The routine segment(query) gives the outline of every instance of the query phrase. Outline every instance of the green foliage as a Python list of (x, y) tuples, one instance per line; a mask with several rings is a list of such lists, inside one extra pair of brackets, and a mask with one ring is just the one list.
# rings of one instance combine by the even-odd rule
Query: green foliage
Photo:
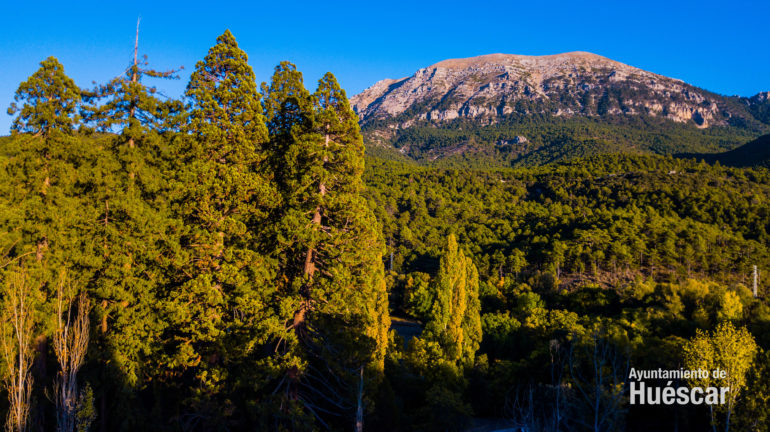
[(770, 355), (766, 352), (760, 352), (756, 358), (755, 365), (749, 372), (747, 376), (747, 385), (741, 397), (741, 401), (736, 408), (735, 419), (735, 429), (739, 430), (754, 431), (766, 431), (770, 422), (770, 396), (768, 382), (770, 378)]
[(221, 154), (242, 163), (254, 163), (255, 152), (267, 141), (267, 131), (262, 114), (262, 109), (253, 71), (248, 64), (248, 57), (244, 51), (240, 49), (232, 33), (227, 29), (216, 41), (203, 60), (198, 62), (190, 78), (185, 95), (190, 101), (189, 112), (189, 124), (185, 130), (192, 133), (212, 149), (218, 144), (228, 145), (220, 150)]
[[(350, 394), (355, 393), (356, 371), (368, 364), (372, 379), (377, 383), (382, 373), (390, 323), (383, 264), (384, 245), (378, 223), (362, 196), (363, 188), (364, 149), (356, 118), (343, 91), (329, 72), (319, 81), (317, 91), (311, 95), (304, 87), (301, 74), (288, 61), (277, 66), (270, 85), (263, 84), (266, 116), (270, 133), (271, 162), (284, 207), (276, 212), (274, 256), (280, 261), (279, 278), (285, 306), (294, 315), (291, 326), (292, 338), (282, 348), (287, 355), (303, 359), (302, 365), (288, 372), (287, 386), (299, 386), (302, 390), (290, 400), (317, 414), (313, 407), (329, 404), (329, 399), (341, 401), (324, 409), (339, 413), (341, 406), (350, 403)], [(340, 388), (328, 385), (321, 389), (317, 384), (336, 379)]]
[(709, 163), (715, 164), (716, 163), (727, 166), (740, 167), (760, 167), (770, 168), (770, 135), (764, 135), (758, 138), (732, 150), (721, 153), (701, 154), (684, 154), (683, 157), (689, 157), (698, 159), (702, 159)]
[(88, 432), (97, 416), (94, 404), (94, 397), (93, 390), (87, 382), (80, 391), (80, 394), (77, 403), (75, 428), (77, 432)]
[(83, 111), (85, 119), (99, 131), (108, 132), (119, 130), (126, 139), (129, 145), (133, 147), (135, 140), (141, 139), (148, 131), (165, 131), (171, 128), (176, 115), (181, 111), (181, 103), (172, 99), (162, 100), (156, 88), (145, 84), (145, 78), (178, 79), (177, 70), (159, 71), (148, 68), (147, 56), (141, 62), (136, 59), (126, 70), (125, 74), (114, 78), (105, 84), (99, 85), (89, 91), (84, 92), (85, 105)]
[(424, 333), (424, 339), (439, 342), (447, 359), (467, 365), (472, 364), (481, 339), (480, 301), (478, 295), (478, 273), (475, 266), (458, 247), (455, 235), (450, 233), (440, 263), (439, 270), (432, 289), (435, 297)]
[[(181, 382), (189, 415), (204, 417), (206, 427), (224, 427), (239, 401), (234, 396), (242, 385), (250, 387), (247, 391), (262, 390), (264, 376), (273, 366), (273, 359), (265, 358), (265, 348), (283, 333), (281, 310), (273, 283), (275, 264), (265, 252), (264, 237), (260, 235), (268, 214), (277, 203), (275, 190), (270, 183), (263, 156), (267, 135), (253, 73), (231, 33), (226, 31), (192, 73), (186, 94), (190, 102), (188, 122), (183, 127), (184, 134), (175, 138), (172, 197), (175, 214), (183, 225), (179, 234), (179, 245), (174, 250), (173, 264), (178, 272), (164, 299), (164, 314), (169, 322), (162, 337), (166, 347), (161, 363), (184, 378)], [(244, 365), (261, 365), (253, 371)]]
[(406, 289), (404, 302), (405, 306), (405, 311), (411, 315), (427, 322), (430, 318), (431, 310), (435, 300), (435, 293), (430, 284), (430, 274), (418, 272), (408, 274), (405, 288)]
[[(752, 265), (768, 266), (767, 236), (764, 215), (769, 214), (766, 170), (740, 171), (669, 158), (604, 156), (545, 168), (485, 171), (448, 171), (400, 166), (399, 170), (374, 164), (367, 174), (369, 193), (384, 227), (385, 238), (393, 239), (394, 270), (406, 273), (414, 271), (433, 272), (443, 236), (450, 223), (464, 243), (470, 244), (482, 277), (534, 277), (535, 269), (550, 268), (558, 285), (595, 278), (611, 284), (635, 279), (639, 275), (673, 279), (698, 275), (708, 278), (730, 280), (735, 268), (749, 273)], [(539, 277), (539, 283), (551, 283)]]
[[(418, 121), (408, 128), (389, 129), (388, 122), (373, 121), (366, 124), (363, 131), (373, 151), (390, 159), (398, 160), (407, 157), (422, 164), (439, 168), (478, 169), (541, 165), (606, 154), (645, 155), (655, 154), (662, 155), (686, 153), (692, 156), (731, 150), (753, 139), (757, 134), (768, 131), (769, 125), (746, 128), (742, 126), (714, 126), (704, 129), (685, 124), (679, 124), (666, 119), (646, 116), (562, 117), (532, 114), (511, 116), (491, 125), (481, 125), (477, 121), (461, 119), (451, 121), (438, 127), (428, 122)], [(527, 142), (519, 141), (518, 137), (525, 137)], [(398, 150), (389, 153), (388, 148)], [(391, 137), (383, 141), (382, 136)]]
[[(715, 405), (714, 409), (725, 412), (725, 430), (729, 430), (729, 425), (736, 401), (746, 385), (747, 376), (753, 365), (757, 349), (756, 342), (746, 328), (737, 328), (728, 322), (720, 324), (711, 334), (700, 331), (683, 347), (684, 364), (686, 369), (709, 371), (708, 376), (695, 378), (689, 381), (690, 387), (727, 387), (728, 391), (725, 405)], [(726, 378), (715, 377), (713, 371), (721, 370), (726, 372)]]
[[(72, 79), (65, 74), (63, 67), (55, 57), (50, 57), (40, 63), (40, 68), (25, 81), (20, 84), (14, 96), (14, 101), (8, 109), (8, 115), (18, 114), (12, 124), (11, 129), (16, 132), (31, 133), (37, 135), (48, 136), (55, 130), (67, 133), (71, 133), (79, 121), (76, 111), (81, 98), (80, 91)], [(24, 103), (20, 108), (16, 103)]]

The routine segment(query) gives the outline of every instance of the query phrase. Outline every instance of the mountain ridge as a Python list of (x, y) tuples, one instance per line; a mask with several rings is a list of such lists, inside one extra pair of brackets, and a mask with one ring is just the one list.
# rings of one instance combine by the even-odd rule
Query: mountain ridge
[[(461, 117), (478, 117), (488, 115), (537, 112), (555, 115), (590, 114), (636, 114), (661, 115), (673, 121), (684, 123), (691, 121), (698, 127), (727, 124), (732, 113), (721, 113), (718, 104), (720, 96), (677, 79), (657, 74), (588, 52), (577, 51), (567, 53), (538, 56), (530, 56), (511, 54), (490, 54), (466, 58), (448, 59), (420, 69), (409, 77), (382, 80), (351, 98), (351, 104), (364, 122), (373, 117), (397, 117), (417, 102), (436, 100), (431, 110), (423, 114), (420, 119), (443, 121)], [(591, 90), (618, 87), (615, 83), (627, 84), (634, 90), (651, 92), (653, 97), (638, 100), (620, 95), (604, 107), (598, 106), (601, 101), (582, 101), (577, 98), (564, 101), (563, 94), (592, 94)], [(545, 105), (535, 109), (517, 108), (512, 102), (528, 99), (538, 101), (553, 100), (555, 95), (563, 98), (549, 110)], [(496, 95), (504, 97), (492, 101), (498, 104), (497, 110), (490, 109), (489, 99)]]
[[(765, 92), (749, 98), (724, 96), (696, 87), (681, 80), (660, 75), (589, 52), (576, 51), (567, 53), (536, 56), (497, 53), (465, 58), (443, 60), (403, 78), (381, 80), (351, 98), (351, 105), (358, 115), (366, 137), (371, 144), (389, 145), (409, 151), (397, 145), (405, 130), (416, 128), (455, 129), (477, 129), (499, 124), (510, 124), (514, 130), (517, 121), (538, 118), (540, 122), (553, 122), (557, 119), (589, 118), (606, 125), (629, 122), (684, 125), (688, 129), (734, 128), (740, 136), (727, 144), (706, 145), (694, 151), (722, 151), (746, 142), (745, 132), (754, 137), (770, 131), (770, 102)], [(667, 153), (691, 151), (695, 148), (676, 149), (674, 143), (666, 143)], [(513, 137), (501, 137), (501, 142), (510, 142)]]

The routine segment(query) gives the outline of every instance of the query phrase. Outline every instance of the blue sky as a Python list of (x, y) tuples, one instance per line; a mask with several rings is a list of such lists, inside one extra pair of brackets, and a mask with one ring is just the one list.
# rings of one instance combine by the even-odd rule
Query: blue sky
[(225, 29), (230, 28), (245, 51), (260, 82), (269, 79), (273, 67), (281, 60), (296, 62), (311, 90), (323, 72), (332, 71), (351, 96), (382, 78), (396, 78), (411, 75), (414, 71), (444, 59), (495, 53), (541, 55), (572, 51), (588, 51), (724, 94), (752, 95), (770, 89), (770, 3), (766, 1), (635, 1), (528, 2), (475, 0), (462, 2), (391, 1), (386, 3), (273, 1), (267, 3), (219, 1), (177, 3), (157, 0), (153, 2), (133, 1), (105, 4), (98, 2), (37, 2), (3, 1), (0, 29), (0, 134), (7, 133), (11, 119), (5, 112), (19, 83), (36, 70), (39, 62), (49, 55), (56, 56), (79, 86), (90, 87), (92, 81), (103, 82), (123, 72), (131, 57), (136, 19), (141, 15), (140, 52), (148, 54), (151, 66), (161, 69), (185, 66), (181, 81), (157, 83), (158, 87), (171, 96), (180, 96), (192, 68)]

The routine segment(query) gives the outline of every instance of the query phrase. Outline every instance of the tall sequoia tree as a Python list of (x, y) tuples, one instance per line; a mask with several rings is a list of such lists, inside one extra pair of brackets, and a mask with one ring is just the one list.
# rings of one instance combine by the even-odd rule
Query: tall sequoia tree
[[(14, 120), (11, 129), (17, 132), (25, 132), (46, 137), (54, 130), (70, 133), (79, 120), (77, 113), (77, 108), (81, 98), (80, 89), (75, 85), (74, 81), (65, 74), (63, 67), (55, 57), (49, 57), (40, 63), (40, 68), (25, 81), (21, 83), (8, 110), (9, 115), (19, 114)], [(23, 102), (20, 108), (17, 103)]]
[(176, 71), (158, 71), (147, 67), (146, 55), (142, 61), (138, 52), (139, 33), (138, 22), (133, 57), (123, 74), (83, 94), (87, 104), (81, 112), (89, 124), (109, 134), (99, 135), (104, 141), (91, 172), (80, 170), (85, 177), (79, 181), (89, 185), (88, 196), (90, 200), (89, 223), (83, 225), (82, 237), (92, 239), (94, 244), (88, 252), (93, 253), (93, 277), (86, 286), (94, 305), (93, 312), (98, 321), (94, 327), (93, 345), (98, 353), (99, 373), (95, 387), (101, 430), (117, 426), (137, 428), (151, 419), (131, 412), (142, 407), (138, 391), (144, 390), (143, 379), (154, 371), (148, 366), (160, 347), (160, 335), (166, 323), (162, 318), (159, 297), (170, 283), (169, 261), (175, 247), (176, 225), (170, 216), (168, 183), (160, 150), (168, 138), (160, 135), (169, 128), (170, 119), (182, 107), (178, 101), (163, 100), (156, 89), (147, 83), (148, 78), (176, 79)]
[(187, 90), (189, 119), (177, 144), (178, 160), (175, 198), (178, 214), (185, 223), (176, 260), (180, 274), (179, 284), (169, 293), (166, 313), (170, 324), (165, 339), (170, 354), (163, 361), (185, 382), (183, 391), (191, 395), (184, 402), (190, 418), (207, 419), (199, 426), (205, 429), (225, 426), (226, 418), (234, 415), (234, 407), (245, 402), (243, 396), (258, 391), (260, 372), (270, 367), (264, 346), (279, 338), (281, 329), (272, 307), (277, 295), (272, 282), (274, 265), (262, 252), (264, 243), (260, 234), (272, 207), (279, 201), (265, 169), (263, 147), (268, 138), (253, 72), (232, 34), (227, 30), (193, 71)]
[[(266, 114), (271, 137), (271, 157), (284, 204), (280, 211), (275, 234), (285, 296), (292, 301), (294, 312), (288, 327), (296, 337), (296, 353), (306, 361), (306, 368), (292, 370), (285, 390), (287, 395), (315, 414), (321, 410), (362, 414), (361, 399), (364, 366), (368, 364), (374, 377), (382, 371), (389, 324), (383, 262), (384, 244), (377, 222), (363, 197), (363, 143), (356, 118), (345, 95), (332, 74), (327, 74), (319, 81), (318, 90), (312, 95), (304, 88), (302, 76), (291, 63), (283, 62), (276, 69), (269, 87), (264, 84)], [(322, 370), (332, 373), (344, 384), (336, 388), (323, 383), (333, 382)]]

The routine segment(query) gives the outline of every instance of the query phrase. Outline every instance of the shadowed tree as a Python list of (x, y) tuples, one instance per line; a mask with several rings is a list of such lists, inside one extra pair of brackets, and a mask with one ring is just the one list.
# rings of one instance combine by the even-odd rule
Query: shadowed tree
[(78, 385), (77, 375), (84, 363), (89, 341), (89, 315), (90, 305), (85, 293), (81, 292), (77, 297), (77, 305), (75, 305), (71, 286), (67, 286), (65, 276), (62, 277), (57, 290), (56, 328), (53, 338), (54, 351), (59, 364), (60, 370), (54, 382), (54, 396), (57, 414), (57, 432), (74, 432), (76, 427), (78, 405), (82, 391)]

